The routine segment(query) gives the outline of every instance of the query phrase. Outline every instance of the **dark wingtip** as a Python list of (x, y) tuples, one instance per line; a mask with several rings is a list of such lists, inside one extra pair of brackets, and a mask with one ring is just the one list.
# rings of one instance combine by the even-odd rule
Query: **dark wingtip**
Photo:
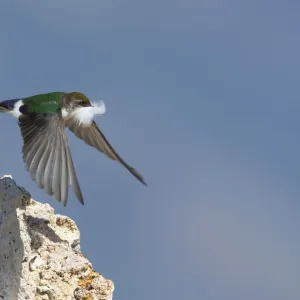
[(78, 199), (81, 204), (84, 205), (84, 201), (83, 196), (81, 192), (81, 190), (79, 195), (77, 195), (77, 197)]
[(135, 169), (131, 167), (129, 167), (130, 172), (143, 184), (146, 186), (148, 186), (141, 174)]
[(148, 186), (148, 185), (142, 177), (140, 180), (142, 184), (146, 186), (147, 188)]
[(78, 197), (77, 195), (77, 197), (81, 205), (84, 205), (84, 201), (82, 195), (80, 196), (82, 197)]

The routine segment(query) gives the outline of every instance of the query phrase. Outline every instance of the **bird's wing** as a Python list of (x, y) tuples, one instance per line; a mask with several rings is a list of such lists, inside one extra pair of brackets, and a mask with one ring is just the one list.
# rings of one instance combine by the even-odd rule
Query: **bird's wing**
[(121, 163), (129, 172), (145, 185), (147, 185), (141, 174), (140, 174), (132, 167), (127, 164), (118, 154), (113, 148), (108, 141), (104, 135), (98, 127), (94, 121), (93, 121), (91, 125), (87, 125), (81, 124), (75, 120), (70, 118), (67, 123), (68, 128), (79, 138), (83, 140), (84, 142), (102, 152), (112, 159), (117, 161)]
[(24, 162), (27, 170), (32, 178), (41, 189), (44, 189), (47, 194), (54, 195), (55, 199), (66, 206), (68, 198), (68, 187), (70, 183), (78, 199), (82, 204), (84, 203), (82, 194), (78, 182), (73, 163), (68, 143), (67, 137), (64, 131), (64, 124), (61, 116), (54, 114), (41, 115), (37, 114), (32, 114), (28, 115), (21, 115), (19, 118), (19, 124), (24, 143), (22, 149)]

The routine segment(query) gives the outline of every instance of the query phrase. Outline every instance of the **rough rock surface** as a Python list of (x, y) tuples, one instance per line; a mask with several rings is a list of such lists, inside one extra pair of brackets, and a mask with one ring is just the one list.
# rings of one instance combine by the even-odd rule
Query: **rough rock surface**
[(17, 186), (14, 180), (9, 176), (4, 176), (0, 181), (0, 300), (23, 300), (28, 299), (45, 300), (50, 299), (61, 300), (90, 300), (94, 299), (111, 300), (114, 288), (113, 282), (106, 279), (93, 270), (91, 263), (84, 257), (80, 250), (80, 233), (75, 223), (67, 217), (60, 215), (55, 215), (52, 207), (47, 204), (42, 204), (32, 200), (30, 194), (22, 188)]

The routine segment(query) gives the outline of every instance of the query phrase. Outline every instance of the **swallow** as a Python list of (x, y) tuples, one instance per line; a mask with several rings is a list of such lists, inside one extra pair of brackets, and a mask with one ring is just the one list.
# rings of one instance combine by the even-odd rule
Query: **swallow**
[(63, 93), (65, 92), (54, 92), (50, 93), (40, 94), (24, 98), (11, 99), (0, 102), (0, 112), (10, 114), (17, 118), (23, 140), (22, 154), (26, 169), (39, 188), (43, 189), (48, 195), (52, 196), (64, 206), (67, 206), (69, 185), (72, 185), (75, 194), (81, 204), (84, 204), (84, 200), (76, 174), (65, 129), (67, 128), (88, 145), (107, 155), (111, 159), (119, 162), (135, 177), (143, 184), (147, 185), (141, 174), (125, 162), (114, 149), (94, 121), (94, 116), (104, 114), (106, 110), (104, 102), (92, 103), (87, 96), (79, 92)]

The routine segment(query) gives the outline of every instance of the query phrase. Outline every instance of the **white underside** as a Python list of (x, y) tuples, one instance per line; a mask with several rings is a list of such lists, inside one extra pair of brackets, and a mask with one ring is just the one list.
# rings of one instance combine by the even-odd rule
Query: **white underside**
[[(91, 107), (80, 107), (75, 109), (70, 115), (70, 116), (75, 118), (75, 120), (77, 120), (80, 125), (90, 125), (93, 121), (95, 115), (101, 115), (105, 113), (106, 109), (105, 105), (103, 101), (98, 102), (100, 103), (93, 103)], [(62, 111), (63, 118), (69, 116), (67, 111)]]
[(23, 102), (23, 101), (24, 100), (20, 100), (16, 102), (12, 111), (7, 112), (11, 114), (15, 117), (18, 118), (23, 114), (19, 111), (19, 109), (24, 103)]

